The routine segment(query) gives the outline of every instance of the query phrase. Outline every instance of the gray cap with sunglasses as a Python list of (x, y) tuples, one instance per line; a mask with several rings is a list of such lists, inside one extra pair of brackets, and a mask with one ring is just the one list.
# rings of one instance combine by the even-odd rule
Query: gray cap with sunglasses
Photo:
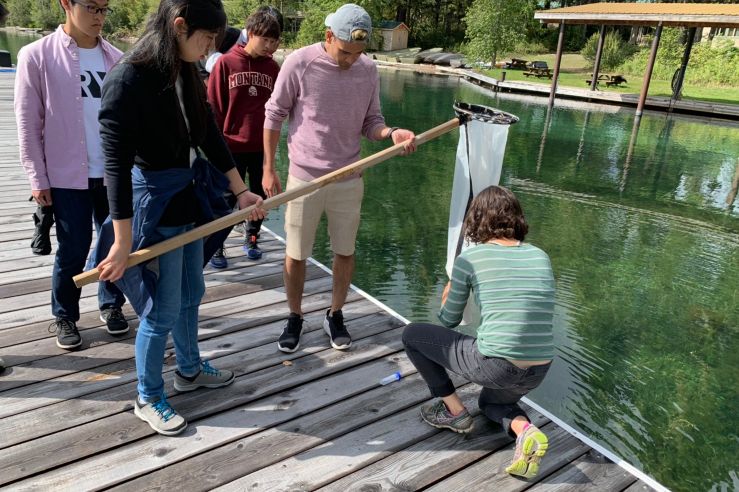
[(371, 37), (372, 27), (372, 22), (368, 13), (361, 6), (354, 4), (346, 4), (339, 8), (336, 12), (330, 14), (326, 17), (325, 24), (333, 33), (336, 38), (342, 41), (349, 42), (358, 42), (351, 37), (353, 32), (359, 30), (367, 31), (368, 35), (364, 42), (368, 42)]

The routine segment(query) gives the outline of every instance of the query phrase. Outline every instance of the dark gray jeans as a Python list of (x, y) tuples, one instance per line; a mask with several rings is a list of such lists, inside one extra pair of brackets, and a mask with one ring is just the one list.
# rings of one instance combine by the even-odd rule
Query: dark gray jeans
[(518, 416), (528, 417), (525, 411), (518, 405), (518, 401), (542, 382), (551, 364), (536, 366), (525, 369), (521, 369), (505, 359), (485, 356), (480, 353), (477, 347), (477, 339), (438, 325), (423, 323), (411, 323), (405, 328), (402, 338), (408, 356), (427, 384), (433, 397), (445, 397), (454, 393), (455, 388), (447, 373), (448, 370), (484, 387), (479, 396), (479, 408), (488, 418), (502, 426), (506, 432), (510, 432), (511, 421)]

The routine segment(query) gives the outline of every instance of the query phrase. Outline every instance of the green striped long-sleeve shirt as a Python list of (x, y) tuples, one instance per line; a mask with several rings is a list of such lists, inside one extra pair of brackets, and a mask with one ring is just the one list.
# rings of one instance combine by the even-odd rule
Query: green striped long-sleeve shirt
[(553, 322), (555, 285), (549, 257), (543, 250), (525, 242), (517, 246), (505, 246), (487, 243), (474, 246), (462, 252), (455, 260), (452, 273), (451, 288), (446, 302), (439, 313), (439, 319), (446, 327), (455, 327), (460, 323), (471, 290), (481, 310), (481, 323), (477, 330), (478, 349), (485, 356), (519, 360), (546, 360), (554, 357), (552, 326)]

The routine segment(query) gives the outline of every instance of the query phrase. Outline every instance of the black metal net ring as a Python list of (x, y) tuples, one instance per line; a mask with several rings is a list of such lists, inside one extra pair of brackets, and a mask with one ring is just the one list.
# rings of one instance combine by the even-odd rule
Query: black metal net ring
[(453, 107), (458, 117), (466, 121), (472, 119), (493, 124), (509, 125), (517, 123), (519, 120), (518, 116), (487, 106), (467, 103), (455, 101)]

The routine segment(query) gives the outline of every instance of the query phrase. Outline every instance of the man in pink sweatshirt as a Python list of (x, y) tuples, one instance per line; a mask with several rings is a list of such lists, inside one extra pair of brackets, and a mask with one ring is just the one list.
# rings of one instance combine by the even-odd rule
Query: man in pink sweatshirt
[[(276, 81), (272, 96), (265, 106), (263, 189), (270, 197), (282, 191), (275, 167), (275, 156), (283, 121), (289, 118), (288, 135), (289, 174), (286, 189), (294, 188), (359, 160), (361, 136), (374, 140), (391, 139), (394, 145), (405, 141), (405, 153), (415, 151), (415, 134), (409, 130), (386, 126), (380, 107), (378, 71), (373, 62), (363, 54), (371, 37), (372, 26), (370, 17), (364, 9), (354, 4), (345, 4), (326, 18), (325, 41), (299, 49), (287, 57)], [(286, 325), (278, 341), (278, 349), (284, 352), (293, 352), (298, 349), (303, 324), (301, 303), (305, 278), (306, 259), (311, 255), (317, 227), (322, 215), (326, 213), (332, 250), (334, 254), (332, 304), (325, 317), (323, 325), (333, 348), (343, 351), (351, 346), (351, 338), (344, 324), (342, 311), (354, 269), (355, 240), (359, 224), (363, 187), (362, 177), (353, 177), (329, 185), (288, 203), (285, 216), (287, 243), (284, 273), (289, 313)]]

